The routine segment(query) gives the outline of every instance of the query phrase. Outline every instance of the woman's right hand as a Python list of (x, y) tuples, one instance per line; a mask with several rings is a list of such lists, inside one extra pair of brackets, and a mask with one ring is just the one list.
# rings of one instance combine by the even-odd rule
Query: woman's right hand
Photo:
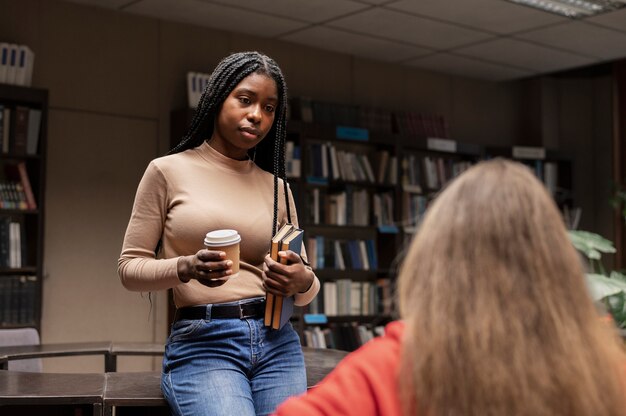
[(225, 260), (226, 252), (205, 249), (201, 249), (194, 255), (179, 257), (177, 265), (178, 276), (182, 283), (186, 283), (192, 279), (196, 279), (201, 283), (209, 287), (217, 287), (223, 285), (229, 279), (232, 272), (232, 260)]

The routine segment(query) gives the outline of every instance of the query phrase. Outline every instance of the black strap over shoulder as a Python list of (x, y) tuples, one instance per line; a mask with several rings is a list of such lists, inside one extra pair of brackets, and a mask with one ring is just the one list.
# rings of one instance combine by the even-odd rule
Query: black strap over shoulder
[[(272, 238), (278, 230), (278, 175), (274, 174), (274, 211), (272, 234)], [(284, 193), (285, 201), (287, 216), (287, 222), (290, 223), (292, 222), (291, 217), (291, 211), (289, 201), (289, 189), (286, 177), (284, 174), (282, 178), (284, 189)]]

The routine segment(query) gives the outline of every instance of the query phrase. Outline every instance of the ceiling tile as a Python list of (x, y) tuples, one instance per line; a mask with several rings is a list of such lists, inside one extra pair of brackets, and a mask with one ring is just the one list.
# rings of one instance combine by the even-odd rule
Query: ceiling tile
[(367, 34), (375, 34), (377, 37), (411, 43), (418, 46), (437, 49), (443, 49), (472, 43), (486, 38), (490, 35), (484, 33), (449, 24), (405, 14), (385, 9), (375, 8), (341, 19), (330, 22), (328, 26), (349, 30), (355, 32)]
[(416, 59), (406, 62), (407, 65), (438, 72), (451, 74), (466, 77), (494, 81), (500, 81), (520, 78), (533, 75), (532, 72), (494, 64), (478, 60), (447, 53), (437, 53), (425, 57)]
[(308, 24), (271, 16), (196, 0), (177, 0), (173, 5), (171, 0), (142, 0), (124, 9), (129, 12), (169, 20), (224, 30), (255, 35), (266, 38), (301, 28)]
[(540, 29), (517, 35), (514, 37), (528, 40), (542, 44), (602, 59), (609, 59), (624, 56), (626, 55), (626, 33), (613, 30), (579, 21), (575, 21), (542, 29)]
[(496, 63), (500, 63), (526, 70), (541, 72), (549, 72), (561, 69), (567, 69), (593, 63), (598, 60), (550, 48), (537, 45), (523, 41), (507, 38), (501, 38), (496, 40), (486, 42), (455, 50), (455, 54), (473, 57)]
[(461, 0), (453, 1), (431, 0), (401, 0), (385, 7), (432, 18), (439, 19), (464, 26), (501, 34), (507, 34), (556, 23), (568, 21), (568, 19), (555, 15), (501, 0)]
[(598, 24), (618, 30), (626, 31), (626, 8), (625, 8), (612, 12), (606, 13), (596, 16), (585, 19), (585, 21), (594, 23)]
[(320, 26), (316, 26), (281, 37), (280, 39), (319, 48), (323, 45), (324, 49), (361, 57), (389, 62), (396, 62), (428, 54), (432, 52), (431, 50), (370, 37), (352, 33)]
[(274, 0), (270, 1), (264, 0), (201, 0), (213, 3), (240, 8), (245, 10), (256, 11), (267, 14), (306, 22), (317, 23), (342, 16), (371, 7), (369, 5), (354, 1), (348, 0)]
[(455, 65), (461, 68), (458, 72), (481, 78), (480, 72), (484, 71), (484, 79), (507, 79), (507, 73), (515, 73), (516, 69), (524, 76), (529, 72), (536, 73), (552, 72), (626, 57), (626, 9), (574, 21), (552, 14), (501, 0), (226, 0), (65, 0), (78, 4), (115, 9), (155, 18), (266, 38), (277, 38), (317, 48), (385, 62), (392, 62), (428, 65), (433, 69), (453, 73)]

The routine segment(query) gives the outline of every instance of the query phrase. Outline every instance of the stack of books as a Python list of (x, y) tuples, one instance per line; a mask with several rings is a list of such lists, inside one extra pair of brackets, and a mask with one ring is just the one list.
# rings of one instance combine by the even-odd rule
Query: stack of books
[[(264, 319), (264, 324), (274, 329), (281, 329), (290, 319), (293, 313), (294, 305), (294, 296), (288, 297), (278, 296), (268, 292), (266, 295), (266, 307)], [(294, 226), (293, 224), (287, 223), (276, 233), (271, 242), (270, 255), (272, 259), (283, 264), (287, 264), (287, 260), (278, 256), (278, 252), (290, 250), (298, 254), (301, 252), (303, 237), (303, 230)]]

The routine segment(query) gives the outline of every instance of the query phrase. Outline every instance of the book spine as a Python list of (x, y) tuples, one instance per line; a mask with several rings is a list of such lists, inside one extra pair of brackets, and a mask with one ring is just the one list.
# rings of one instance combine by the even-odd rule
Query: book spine
[(30, 182), (25, 162), (20, 162), (17, 166), (18, 168), (20, 179), (25, 195), (28, 208), (33, 210), (37, 209), (37, 205), (32, 188)]
[[(281, 319), (285, 300), (284, 296), (274, 295), (274, 304), (272, 310), (271, 327), (274, 329), (281, 329)], [(280, 250), (288, 250), (290, 245), (281, 242), (280, 245)], [(282, 264), (287, 264), (287, 259), (284, 257), (278, 259), (278, 255), (276, 252), (277, 261)]]
[(14, 120), (13, 125), (14, 129), (13, 134), (13, 147), (12, 149), (13, 153), (21, 155), (26, 154), (27, 144), (28, 128), (28, 124), (29, 108), (19, 106), (15, 108)]

